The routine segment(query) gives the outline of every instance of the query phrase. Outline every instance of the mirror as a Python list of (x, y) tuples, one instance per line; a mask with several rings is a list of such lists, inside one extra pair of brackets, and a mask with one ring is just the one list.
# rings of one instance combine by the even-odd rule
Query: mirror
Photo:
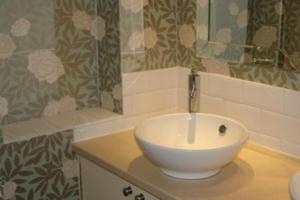
[(295, 10), (300, 8), (300, 3), (296, 0), (228, 0), (198, 0), (197, 9), (196, 31), (197, 33), (197, 54), (199, 57), (220, 59), (230, 63), (262, 65), (296, 70), (297, 72), (300, 68), (299, 55), (300, 44), (298, 47), (295, 43), (296, 32), (300, 30), (293, 28), (292, 24), (297, 24), (300, 20)]

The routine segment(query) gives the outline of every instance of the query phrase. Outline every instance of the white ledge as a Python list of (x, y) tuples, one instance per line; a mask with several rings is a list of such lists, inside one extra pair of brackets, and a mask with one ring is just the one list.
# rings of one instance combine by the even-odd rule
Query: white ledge
[(114, 119), (120, 118), (122, 116), (112, 112), (98, 108), (90, 108), (79, 111), (69, 112), (64, 114), (48, 117), (39, 118), (26, 121), (9, 124), (2, 127), (3, 133), (3, 144), (7, 144), (10, 143), (24, 140), (28, 140), (31, 138), (40, 136), (47, 135), (66, 130), (79, 128)]

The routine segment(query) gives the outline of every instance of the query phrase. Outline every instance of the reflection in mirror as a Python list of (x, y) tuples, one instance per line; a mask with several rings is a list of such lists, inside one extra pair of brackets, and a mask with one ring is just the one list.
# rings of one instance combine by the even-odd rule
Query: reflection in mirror
[(285, 11), (289, 8), (294, 9), (296, 5), (295, 1), (275, 0), (236, 0), (201, 0), (197, 5), (197, 20), (196, 24), (197, 28), (197, 53), (199, 57), (219, 59), (234, 63), (247, 64), (261, 64), (270, 66), (290, 68), (298, 71), (299, 65), (299, 56), (292, 49), (290, 40), (290, 35), (286, 27), (286, 23), (295, 21), (295, 14)]

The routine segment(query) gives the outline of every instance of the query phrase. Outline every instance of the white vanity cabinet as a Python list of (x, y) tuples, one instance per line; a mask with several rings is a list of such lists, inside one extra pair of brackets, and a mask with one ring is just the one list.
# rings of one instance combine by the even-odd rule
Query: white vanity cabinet
[(146, 192), (115, 175), (102, 168), (90, 161), (83, 158), (81, 158), (81, 172), (82, 190), (82, 194), (83, 200), (159, 200), (159, 199)]

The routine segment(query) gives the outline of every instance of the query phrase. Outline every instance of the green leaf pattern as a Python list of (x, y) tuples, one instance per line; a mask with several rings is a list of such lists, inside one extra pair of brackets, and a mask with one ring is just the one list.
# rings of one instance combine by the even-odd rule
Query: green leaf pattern
[(31, 199), (44, 200), (58, 199), (75, 200), (80, 199), (79, 185), (79, 163), (76, 157), (73, 153), (71, 144), (72, 140), (72, 131), (63, 131), (52, 135), (36, 137), (26, 141), (17, 142), (0, 146), (0, 189), (1, 195), (4, 200), (8, 199), (25, 200)]
[[(262, 64), (256, 65), (227, 63), (225, 66), (229, 67), (229, 75), (236, 78), (252, 81), (268, 84), (272, 85), (296, 90), (300, 90), (300, 73), (287, 66), (280, 68)], [(209, 71), (210, 66), (205, 65), (201, 58), (197, 57), (197, 47), (195, 43), (193, 47), (187, 48), (187, 45), (181, 43), (180, 32), (181, 27), (186, 25), (191, 26), (194, 30), (195, 38), (196, 34), (195, 26), (196, 22), (197, 0), (177, 0), (178, 18), (178, 36), (179, 34), (178, 43), (178, 61), (179, 65), (190, 68), (194, 67), (198, 68), (202, 71)], [(297, 37), (299, 30), (299, 23), (297, 23), (298, 18), (295, 16), (299, 16), (300, 12), (300, 6), (298, 1), (289, 1), (288, 8), (286, 8), (288, 15), (285, 29), (288, 29), (287, 33), (292, 33), (285, 36), (287, 38), (292, 38), (290, 39), (286, 39), (286, 45), (292, 49), (288, 54), (294, 54), (291, 52), (298, 52), (300, 47)], [(267, 21), (269, 25), (273, 25), (278, 22), (278, 15), (276, 9), (274, 9), (274, 4), (278, 1), (274, 0), (268, 1), (253, 1), (252, 7), (260, 7), (251, 15), (260, 15), (265, 12), (266, 13), (262, 21), (258, 21), (253, 26), (253, 35), (258, 28), (259, 24), (262, 24)], [(299, 53), (295, 59), (299, 61)], [(268, 12), (261, 10), (265, 8)], [(267, 3), (273, 6), (266, 6)], [(261, 6), (262, 3), (265, 6)], [(268, 52), (264, 53), (268, 55)]]
[[(0, 42), (1, 46), (0, 57), (0, 120), (5, 124), (51, 115), (55, 115), (70, 111), (93, 107), (100, 107), (102, 103), (105, 108), (118, 112), (122, 112), (121, 83), (118, 34), (118, 12), (117, 1), (99, 0), (101, 1), (87, 0), (5, 0), (1, 1), (0, 12)], [(109, 96), (114, 98), (101, 98), (102, 92)], [(106, 18), (102, 22), (97, 14)], [(105, 24), (107, 33), (103, 32), (103, 24)], [(96, 11), (96, 1), (98, 5)]]

